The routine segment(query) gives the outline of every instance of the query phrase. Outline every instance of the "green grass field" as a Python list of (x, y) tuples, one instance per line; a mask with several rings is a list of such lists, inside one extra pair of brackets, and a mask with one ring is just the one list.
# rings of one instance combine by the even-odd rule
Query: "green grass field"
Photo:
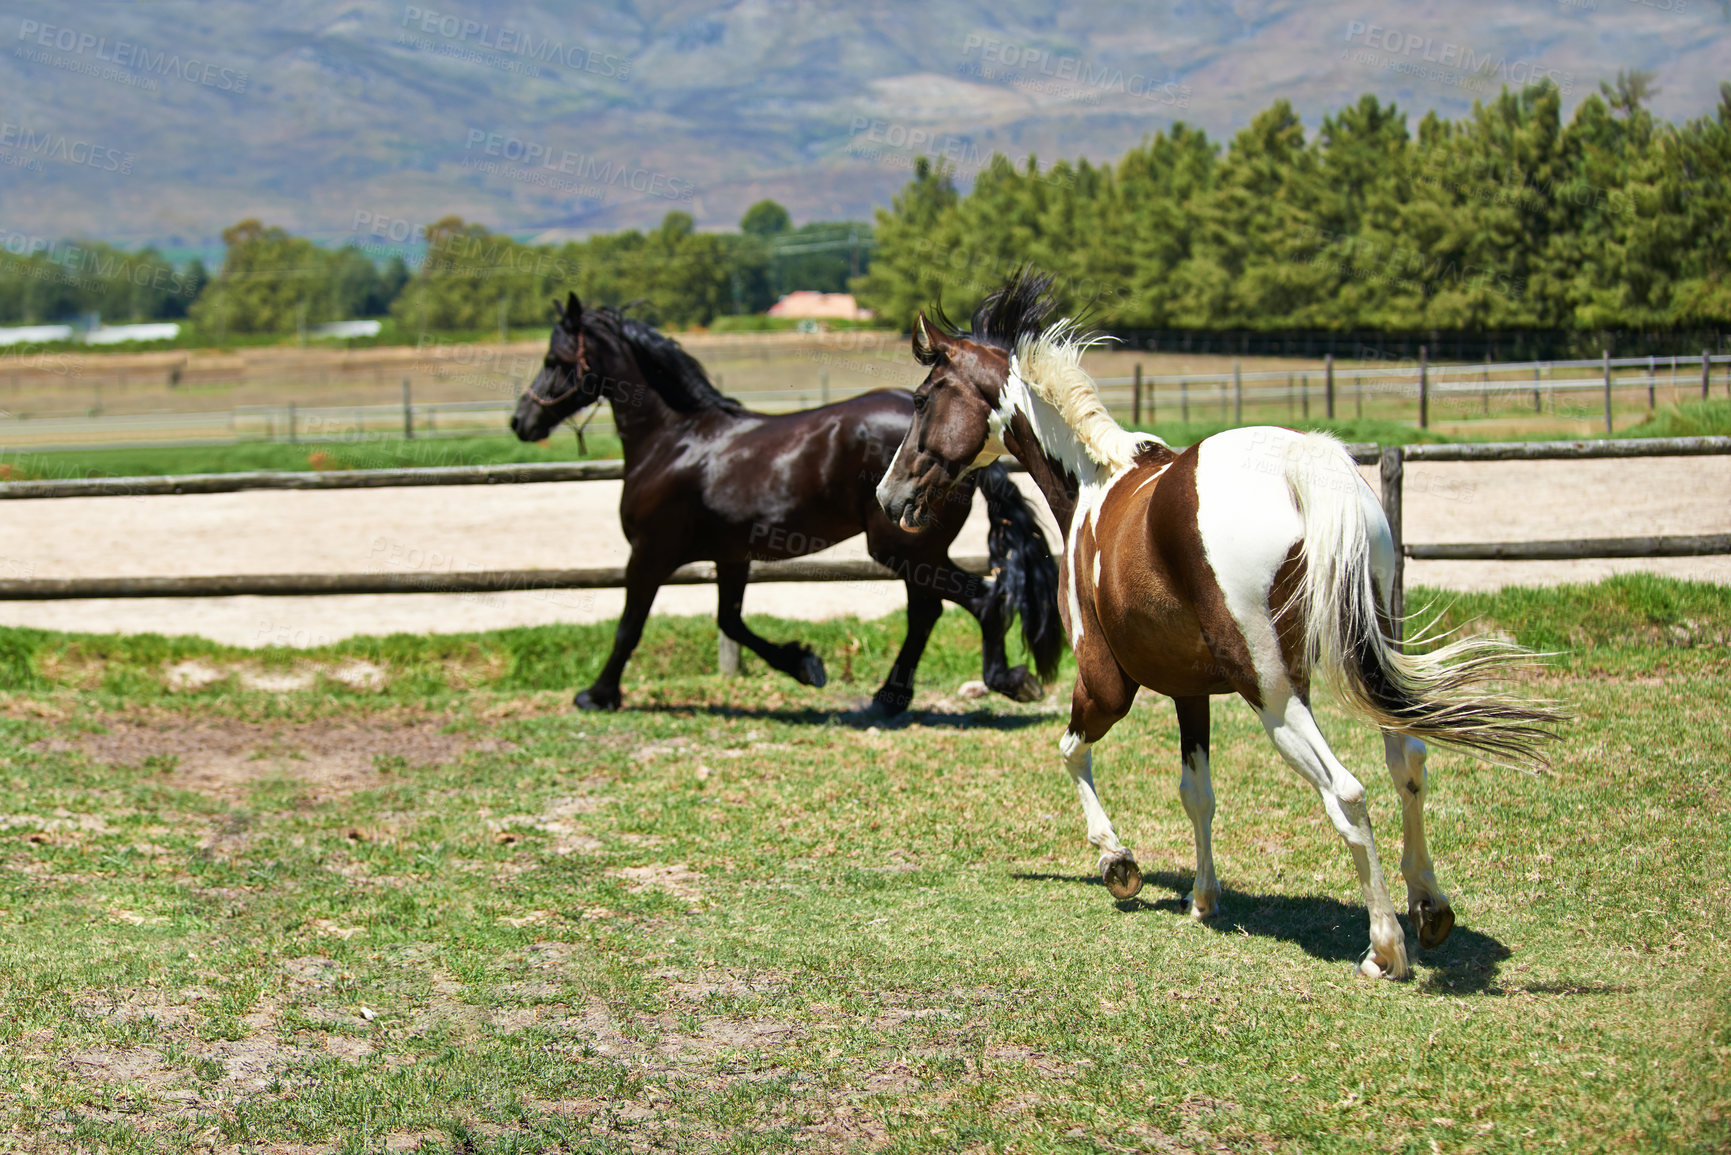
[[(1626, 577), (1590, 587), (1453, 597), (1446, 613), (1560, 652), (1524, 679), (1530, 692), (1566, 701), (1575, 716), (1538, 775), (1432, 754), (1430, 844), (1461, 922), (1403, 984), (1354, 978), (1367, 927), (1349, 860), (1311, 792), (1278, 761), (1246, 707), (1218, 702), (1214, 747), (1222, 917), (1204, 927), (1178, 910), (1193, 862), (1190, 828), (1177, 799), (1176, 725), (1165, 700), (1148, 698), (1095, 752), (1102, 797), (1150, 878), (1137, 900), (1115, 904), (1096, 880), (1078, 806), (1056, 756), (1068, 689), (1030, 706), (957, 699), (956, 685), (977, 673), (977, 632), (956, 613), (941, 622), (912, 712), (890, 724), (861, 712), (900, 637), (900, 621), (755, 624), (816, 643), (833, 675), (826, 691), (805, 690), (749, 661), (745, 678), (717, 677), (711, 624), (655, 618), (626, 680), (627, 710), (606, 717), (571, 713), (568, 697), (597, 667), (606, 627), (528, 629), (467, 637), (357, 639), (318, 651), (247, 651), (196, 640), (0, 631), (0, 812), (0, 1151), (337, 1151), (1719, 1151), (1731, 1142), (1730, 846), (1731, 588)], [(1399, 864), (1399, 820), (1374, 733), (1323, 702), (1324, 729), (1368, 786), (1385, 864)]]
[[(394, 437), (306, 444), (267, 442), (185, 447), (12, 453), (0, 457), (0, 480), (95, 476), (141, 476), (248, 471), (427, 467), (445, 465), (482, 465), (615, 458), (622, 454), (617, 437), (609, 433), (586, 433), (587, 454), (580, 454), (577, 439), (564, 428), (543, 444), (525, 444), (510, 436), (406, 440)], [(1706, 401), (1661, 410), (1646, 421), (1617, 432), (1618, 438), (1731, 435), (1731, 401)], [(1296, 428), (1329, 430), (1349, 442), (1404, 444), (1461, 440), (1394, 421), (1369, 419), (1317, 420), (1298, 422)], [(1177, 445), (1187, 445), (1231, 426), (1217, 423), (1164, 422), (1139, 427)], [(1568, 434), (1521, 439), (1557, 439)]]

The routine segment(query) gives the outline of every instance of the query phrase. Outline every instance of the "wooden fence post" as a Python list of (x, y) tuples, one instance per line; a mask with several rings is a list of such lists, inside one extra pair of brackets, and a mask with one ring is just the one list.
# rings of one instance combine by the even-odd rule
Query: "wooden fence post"
[(1650, 354), (1649, 359), (1648, 390), (1649, 408), (1650, 412), (1656, 409), (1656, 357)]
[(1702, 370), (1701, 375), (1701, 395), (1703, 400), (1707, 400), (1709, 396), (1710, 374), (1710, 360), (1708, 351), (1704, 348), (1701, 355)]
[(297, 442), (296, 423), (296, 402), (290, 401), (287, 408), (287, 438), (289, 443), (293, 444)]
[(1242, 391), (1241, 360), (1235, 357), (1233, 374), (1234, 378), (1233, 411), (1233, 422), (1235, 426), (1242, 425)]
[(719, 673), (725, 677), (735, 677), (740, 676), (741, 648), (739, 643), (724, 633), (718, 633), (718, 663)]
[(405, 439), (413, 439), (414, 434), (413, 427), (410, 383), (408, 378), (403, 378), (401, 385), (404, 435)]
[(1608, 350), (1602, 350), (1603, 366), (1604, 410), (1605, 431), (1608, 436), (1613, 430), (1612, 399), (1612, 377)]
[(1334, 355), (1330, 353), (1325, 356), (1325, 378), (1326, 412), (1328, 419), (1333, 420), (1336, 414), (1335, 408)]
[(1429, 399), (1428, 380), (1428, 355), (1427, 346), (1421, 345), (1419, 349), (1419, 390), (1420, 424), (1421, 429), (1428, 428), (1428, 403)]
[(1143, 368), (1141, 363), (1137, 362), (1134, 366), (1132, 388), (1132, 425), (1140, 426), (1142, 419), (1142, 386)]
[(1404, 635), (1404, 563), (1402, 521), (1404, 458), (1403, 448), (1399, 446), (1384, 446), (1380, 452), (1379, 466), (1384, 514), (1389, 525), (1394, 548), (1394, 575), (1392, 585), (1392, 603), (1389, 609), (1395, 640), (1400, 641)]
[(820, 371), (819, 375), (820, 389), (820, 404), (827, 407), (830, 403), (829, 375), (826, 369)]

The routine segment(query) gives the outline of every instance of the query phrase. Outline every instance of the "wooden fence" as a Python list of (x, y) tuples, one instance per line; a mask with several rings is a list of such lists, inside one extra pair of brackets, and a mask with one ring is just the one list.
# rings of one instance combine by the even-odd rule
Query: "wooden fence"
[[(1144, 376), (1139, 362), (1129, 375), (1096, 378), (1109, 409), (1135, 423), (1173, 420), (1243, 424), (1247, 415), (1254, 421), (1366, 415), (1405, 420), (1415, 415), (1421, 428), (1447, 408), (1489, 416), (1493, 407), (1557, 416), (1560, 397), (1567, 412), (1584, 418), (1602, 408), (1606, 431), (1612, 431), (1614, 400), (1624, 414), (1654, 411), (1663, 395), (1673, 402), (1731, 392), (1731, 356), (1703, 351), (1698, 357), (1603, 357), (1589, 360), (1463, 364), (1432, 363), (1422, 348), (1416, 360), (1371, 357), (1368, 364), (1319, 366)], [(0, 440), (12, 453), (45, 454), (73, 448), (175, 446), (285, 441), (339, 447), (339, 451), (409, 439), (500, 434), (522, 388), (540, 365), (541, 349), (499, 360), (492, 349), (470, 349), (473, 359), (437, 361), (444, 368), (484, 365), (485, 372), (460, 376), (488, 399), (412, 401), (410, 378), (401, 377), (401, 403), (255, 405), (215, 411), (104, 413), (99, 400), (80, 415), (70, 413), (0, 414)], [(752, 408), (775, 412), (838, 400), (890, 384), (910, 384), (905, 371), (887, 377), (848, 375), (832, 389), (826, 360), (807, 389), (731, 389), (733, 397)], [(882, 343), (831, 333), (843, 343), (813, 347), (813, 356), (828, 357), (824, 349), (876, 350)], [(611, 432), (612, 413), (604, 407), (594, 415), (594, 432)], [(78, 380), (97, 388), (98, 377), (80, 365)], [(370, 366), (379, 386), (391, 384), (376, 364)]]
[[(1402, 612), (1404, 560), (1554, 560), (1731, 555), (1731, 534), (1645, 536), (1520, 542), (1410, 543), (1403, 540), (1404, 473), (1407, 463), (1560, 460), (1731, 455), (1731, 437), (1698, 438), (1348, 447), (1358, 464), (1379, 466), (1382, 500), (1397, 547), (1396, 614)], [(176, 577), (0, 579), (0, 600), (53, 600), (83, 598), (270, 596), (400, 593), (479, 593), (562, 588), (616, 588), (625, 585), (622, 566), (580, 569), (399, 573), (204, 575)], [(520, 484), (621, 479), (624, 467), (618, 462), (568, 463), (292, 473), (255, 472), (163, 477), (67, 479), (0, 483), (0, 501), (207, 494), (260, 489), (328, 490), (416, 486)], [(752, 580), (809, 582), (884, 580), (898, 576), (869, 560), (795, 560), (753, 564)], [(703, 562), (677, 571), (670, 584), (713, 583), (714, 566)], [(967, 572), (986, 574), (989, 561), (975, 556), (957, 561)]]

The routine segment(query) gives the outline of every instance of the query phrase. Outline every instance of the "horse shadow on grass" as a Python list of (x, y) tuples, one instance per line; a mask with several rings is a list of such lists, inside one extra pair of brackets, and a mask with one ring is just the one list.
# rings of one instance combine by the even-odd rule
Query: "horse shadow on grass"
[[(1318, 895), (1251, 894), (1224, 887), (1218, 913), (1204, 925), (1221, 934), (1239, 932), (1290, 942), (1318, 959), (1356, 965), (1367, 948), (1368, 922), (1365, 907)], [(1420, 952), (1408, 926), (1408, 949), (1418, 990), (1425, 993), (1500, 996), (1516, 992), (1497, 983), (1498, 969), (1514, 952), (1495, 937), (1458, 924), (1447, 941), (1438, 948)], [(1184, 916), (1183, 898), (1194, 882), (1189, 874), (1161, 871), (1144, 874), (1145, 885), (1169, 890), (1172, 896), (1150, 900), (1140, 896), (1114, 904), (1126, 914), (1160, 911)], [(1010, 877), (1024, 881), (1053, 882), (1105, 888), (1099, 877), (1042, 873), (1014, 873)], [(1581, 988), (1560, 988), (1549, 993), (1615, 993), (1611, 988), (1595, 985)]]
[(856, 730), (900, 731), (916, 726), (938, 729), (964, 730), (969, 729), (1011, 731), (1052, 724), (1052, 714), (1000, 714), (987, 709), (956, 711), (937, 709), (911, 709), (892, 717), (871, 706), (841, 709), (821, 707), (763, 707), (710, 703), (656, 703), (640, 705), (628, 703), (624, 711), (674, 715), (683, 714), (730, 720), (754, 720), (813, 726), (834, 725)]

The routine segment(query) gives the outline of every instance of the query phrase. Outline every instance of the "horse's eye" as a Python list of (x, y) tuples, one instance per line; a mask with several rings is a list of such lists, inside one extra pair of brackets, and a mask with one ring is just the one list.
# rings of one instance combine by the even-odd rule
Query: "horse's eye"
[(927, 394), (919, 393), (914, 393), (912, 400), (914, 409), (916, 413), (922, 413), (925, 409), (928, 398)]

